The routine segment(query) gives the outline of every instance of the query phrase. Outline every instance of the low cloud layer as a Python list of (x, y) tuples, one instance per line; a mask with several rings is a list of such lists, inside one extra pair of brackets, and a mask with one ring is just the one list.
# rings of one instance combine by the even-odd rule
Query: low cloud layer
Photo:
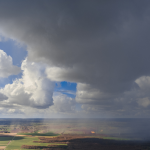
[[(87, 111), (94, 110), (98, 112), (109, 112), (108, 115), (121, 116), (147, 116), (149, 112), (150, 100), (149, 90), (150, 84), (149, 80), (150, 76), (150, 71), (149, 67), (150, 61), (149, 57), (150, 53), (149, 48), (150, 32), (149, 28), (150, 24), (150, 1), (131, 0), (121, 1), (117, 0), (111, 1), (84, 0), (78, 1), (73, 1), (67, 0), (63, 1), (59, 0), (54, 1), (44, 0), (33, 1), (28, 0), (24, 1), (14, 0), (15, 1), (6, 0), (0, 2), (0, 32), (4, 37), (11, 38), (26, 45), (28, 53), (28, 58), (23, 62), (22, 67), (24, 73), (22, 78), (15, 81), (0, 91), (9, 97), (7, 101), (20, 105), (29, 105), (36, 108), (46, 108), (54, 104), (52, 97), (53, 93), (53, 82), (67, 81), (77, 83), (76, 102), (82, 104), (82, 109)], [(13, 72), (16, 75), (17, 71), (12, 72), (3, 71), (0, 74), (1, 77), (8, 76)], [(62, 109), (55, 107), (56, 110), (64, 111), (66, 104)], [(6, 59), (12, 64), (11, 58), (7, 56)]]

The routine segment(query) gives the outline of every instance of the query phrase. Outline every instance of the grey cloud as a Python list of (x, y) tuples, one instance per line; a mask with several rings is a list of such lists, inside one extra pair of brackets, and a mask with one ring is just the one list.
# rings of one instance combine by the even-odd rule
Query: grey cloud
[[(142, 75), (148, 74), (149, 72), (146, 66), (149, 61), (148, 56), (149, 52), (147, 48), (149, 45), (148, 40), (142, 40), (137, 35), (141, 36), (146, 39), (149, 35), (145, 27), (149, 28), (149, 22), (143, 15), (149, 15), (146, 8), (149, 6), (147, 1), (142, 3), (138, 1), (126, 2), (123, 4), (118, 1), (108, 3), (95, 1), (89, 2), (91, 1), (78, 1), (73, 4), (66, 0), (66, 3), (59, 1), (53, 2), (43, 1), (45, 2), (40, 1), (35, 4), (35, 1), (25, 1), (27, 3), (16, 1), (15, 5), (10, 3), (8, 6), (10, 11), (3, 15), (2, 18), (1, 28), (6, 34), (26, 43), (28, 47), (29, 54), (29, 58), (37, 60), (43, 58), (48, 60), (55, 65), (63, 67), (69, 67), (73, 70), (65, 77), (74, 81), (90, 83), (100, 88), (105, 91), (115, 92), (127, 90), (131, 87), (136, 78)], [(146, 58), (139, 64), (139, 60), (144, 58)], [(141, 47), (142, 49), (142, 53), (147, 55), (141, 55)], [(0, 11), (5, 11), (2, 7)], [(143, 24), (140, 23), (142, 19)], [(3, 2), (1, 6), (4, 6)]]
[[(1, 106), (0, 111), (0, 115), (3, 116), (7, 117), (6, 116), (8, 117), (9, 115), (9, 117), (13, 115), (13, 114), (16, 115), (22, 114), (23, 116), (24, 113), (22, 109), (14, 108), (2, 108)], [(14, 115), (13, 117), (15, 117)]]
[(77, 102), (82, 104), (82, 109), (86, 112), (96, 113), (100, 115), (104, 114), (104, 116), (109, 117), (148, 117), (150, 112), (150, 97), (149, 90), (150, 86), (149, 81), (150, 83), (150, 77), (148, 76), (142, 76), (135, 81), (137, 84), (136, 88), (133, 89), (129, 91), (122, 93), (123, 94), (110, 95), (106, 93), (101, 92), (99, 89), (95, 89), (90, 86), (91, 85), (83, 84), (78, 84), (77, 87), (77, 91), (76, 100)]
[(2, 93), (0, 93), (0, 101), (7, 100), (9, 98), (7, 96)]
[(1, 108), (16, 109), (22, 108), (18, 105), (16, 105), (5, 102), (4, 102), (2, 103), (1, 104)]
[[(121, 1), (117, 0), (113, 1), (82, 0), (73, 2), (68, 0), (63, 1), (59, 0), (53, 1), (45, 0), (33, 1), (35, 0), (17, 1), (19, 0), (9, 1), (0, 1), (0, 32), (6, 36), (17, 40), (26, 44), (28, 52), (28, 58), (33, 61), (44, 61), (52, 67), (62, 68), (54, 76), (57, 81), (66, 80), (71, 82), (75, 82), (89, 84), (93, 89), (97, 89), (103, 93), (103, 95), (108, 95), (110, 100), (114, 100), (122, 95), (126, 92), (138, 87), (137, 83), (134, 81), (141, 76), (150, 76), (150, 71), (149, 67), (150, 61), (149, 57), (150, 53), (149, 48), (150, 32), (149, 28), (150, 24), (150, 2), (147, 0), (143, 1), (137, 0), (131, 0)], [(51, 77), (50, 72), (47, 72), (50, 79)]]

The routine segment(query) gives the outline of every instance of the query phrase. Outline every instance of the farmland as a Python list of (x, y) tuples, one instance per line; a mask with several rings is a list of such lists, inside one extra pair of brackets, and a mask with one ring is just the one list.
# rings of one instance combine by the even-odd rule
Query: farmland
[(46, 146), (51, 144), (47, 143), (35, 143), (32, 141), (39, 141), (38, 137), (33, 137), (35, 136), (31, 137), (26, 136), (24, 137), (15, 137), (13, 141), (7, 146), (6, 150), (15, 149), (20, 149), (22, 145), (26, 145), (41, 146)]
[[(60, 119), (23, 119), (25, 120), (20, 119), (16, 119), (16, 121), (9, 119), (0, 119), (0, 130), (1, 128), (0, 137), (0, 149), (10, 150), (29, 149), (56, 149), (54, 150), (61, 149), (59, 150), (68, 149), (87, 149), (85, 150), (92, 149), (94, 146), (97, 150), (100, 146), (102, 150), (103, 149), (109, 149), (108, 145), (115, 147), (115, 149), (123, 149), (124, 146), (127, 149), (134, 149), (139, 148), (143, 149), (145, 148), (150, 149), (149, 138), (149, 130), (146, 129), (149, 127), (149, 122), (145, 123), (145, 128), (139, 129), (142, 127), (139, 125), (135, 125), (138, 127), (135, 131), (135, 127), (133, 126), (133, 122), (124, 120), (119, 121), (113, 120), (94, 120), (66, 119), (58, 120)], [(129, 125), (132, 124), (132, 126)]]

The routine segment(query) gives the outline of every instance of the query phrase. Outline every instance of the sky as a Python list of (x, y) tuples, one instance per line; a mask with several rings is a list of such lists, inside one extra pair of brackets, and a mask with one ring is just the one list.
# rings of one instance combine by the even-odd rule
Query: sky
[(66, 0), (27, 0), (23, 1), (17, 0), (0, 0), (0, 117), (19, 117), (24, 118), (28, 117), (59, 118), (145, 118), (149, 117), (150, 111), (150, 44), (150, 0), (127, 0), (123, 1), (117, 0), (100, 0), (78, 0), (74, 1)]

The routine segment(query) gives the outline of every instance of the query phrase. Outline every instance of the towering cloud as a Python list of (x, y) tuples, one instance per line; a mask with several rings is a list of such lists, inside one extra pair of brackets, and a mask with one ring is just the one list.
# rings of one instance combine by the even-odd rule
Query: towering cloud
[(52, 99), (53, 93), (54, 83), (48, 79), (46, 77), (45, 72), (45, 68), (46, 66), (44, 64), (29, 62), (27, 59), (23, 61), (21, 68), (23, 71), (23, 75), (21, 79), (16, 79), (12, 84), (8, 84), (2, 89), (0, 91), (8, 97), (6, 104), (15, 104), (20, 105), (33, 107), (38, 108), (47, 108), (52, 105), (53, 105), (53, 97)]

